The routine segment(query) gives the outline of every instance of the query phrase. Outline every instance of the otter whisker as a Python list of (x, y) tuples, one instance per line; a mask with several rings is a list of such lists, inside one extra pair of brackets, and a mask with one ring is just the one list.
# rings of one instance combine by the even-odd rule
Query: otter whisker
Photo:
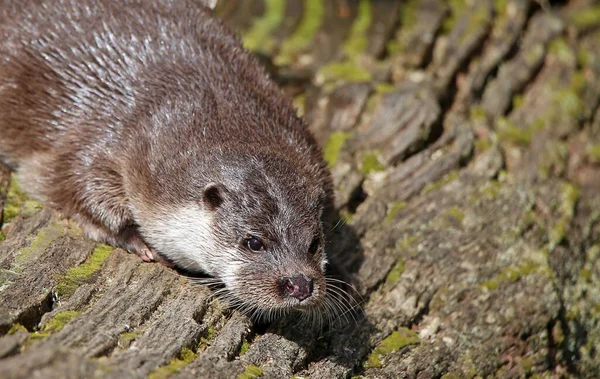
[[(361, 307), (361, 304), (364, 304), (366, 301), (360, 293), (355, 287), (344, 281), (337, 279), (328, 277), (325, 282), (329, 285), (326, 287), (330, 289), (335, 288), (339, 290), (342, 297), (349, 299), (348, 302), (353, 302), (355, 307)], [(344, 285), (344, 287), (348, 287), (352, 289), (353, 293), (358, 296), (359, 300), (357, 300), (354, 296), (344, 289), (338, 284)]]
[[(348, 313), (348, 309), (342, 302), (341, 303), (337, 297), (331, 296), (333, 297), (329, 297), (329, 300), (332, 308), (334, 308), (339, 312), (335, 312), (336, 317), (334, 317), (334, 321), (340, 319), (341, 319), (340, 315), (345, 315)], [(348, 321), (347, 317), (344, 317), (345, 320)], [(354, 314), (350, 313), (353, 317), (354, 319)]]
[(349, 307), (347, 310), (338, 315), (338, 318), (344, 317), (347, 321), (347, 314), (350, 314), (356, 325), (358, 325), (358, 321), (356, 317), (355, 308)]
[(359, 302), (346, 291), (334, 285), (329, 285), (328, 289), (333, 296), (348, 305), (348, 307), (353, 308), (361, 308)]
[(340, 218), (334, 227), (330, 230), (328, 234), (331, 235), (335, 230), (338, 226), (342, 226), (343, 225), (347, 222), (347, 218)]
[[(355, 323), (358, 323), (356, 316), (356, 309), (363, 310), (359, 303), (354, 300), (347, 292), (340, 288), (332, 285), (327, 288), (331, 290), (331, 292), (334, 296), (329, 297), (339, 306), (341, 313), (338, 317), (344, 316), (349, 313), (353, 318)], [(354, 301), (354, 305), (347, 299), (349, 298)]]
[[(361, 303), (365, 301), (359, 291), (355, 288), (355, 286), (345, 281), (331, 277), (326, 277), (325, 279), (327, 284), (328, 283), (339, 288), (343, 287), (342, 286), (350, 288), (354, 294), (355, 293), (360, 299)], [(348, 292), (348, 295), (354, 299), (354, 296), (351, 296)], [(347, 291), (343, 291), (346, 292), (347, 294)]]

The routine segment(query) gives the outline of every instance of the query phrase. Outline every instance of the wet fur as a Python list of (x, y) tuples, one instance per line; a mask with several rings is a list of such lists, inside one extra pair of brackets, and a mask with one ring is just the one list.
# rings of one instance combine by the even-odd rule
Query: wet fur
[[(238, 300), (252, 308), (294, 307), (273, 295), (272, 278), (302, 272), (314, 277), (321, 291), (325, 291), (323, 268), (326, 258), (322, 247), (314, 257), (306, 253), (314, 235), (322, 236), (331, 228), (332, 189), (330, 176), (315, 141), (291, 105), (250, 54), (246, 53), (232, 32), (191, 1), (102, 0), (98, 1), (26, 1), (4, 0), (0, 4), (0, 159), (19, 172), (24, 189), (78, 221), (93, 238), (133, 250), (148, 244), (185, 269), (202, 270), (223, 280)], [(259, 235), (271, 244), (267, 254), (245, 252), (239, 241), (247, 232)], [(220, 185), (223, 204), (211, 210), (202, 199), (203, 190), (213, 182)]]

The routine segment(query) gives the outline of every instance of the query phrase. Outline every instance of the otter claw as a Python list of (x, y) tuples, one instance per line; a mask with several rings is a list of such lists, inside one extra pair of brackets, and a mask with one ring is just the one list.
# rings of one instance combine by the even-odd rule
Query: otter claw
[(152, 249), (147, 248), (136, 251), (136, 253), (144, 262), (152, 262), (154, 261), (154, 257), (151, 250)]
[(126, 227), (115, 236), (115, 244), (120, 247), (121, 247), (129, 252), (134, 253), (140, 257), (145, 262), (152, 262), (156, 260), (154, 256), (158, 256), (155, 250), (147, 245), (135, 227)]

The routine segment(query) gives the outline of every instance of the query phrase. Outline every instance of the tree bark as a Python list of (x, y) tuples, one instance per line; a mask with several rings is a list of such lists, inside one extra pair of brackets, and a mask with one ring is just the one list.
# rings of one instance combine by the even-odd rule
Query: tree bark
[(293, 317), (266, 324), (257, 323), (211, 296), (211, 291), (158, 264), (145, 264), (138, 257), (87, 240), (75, 224), (23, 195), (7, 169), (0, 170), (0, 208), (4, 209), (0, 249), (0, 378), (54, 377), (177, 378), (275, 378), (304, 377), (317, 378), (600, 377), (600, 7), (594, 1), (542, 2), (522, 0), (461, 2), (436, 0), (386, 1), (288, 1), (280, 7), (276, 1), (218, 2), (215, 13), (236, 29), (303, 113), (323, 148), (334, 178), (340, 222), (333, 232), (331, 257), (353, 276), (358, 290), (353, 310), (338, 308), (338, 319), (322, 331), (299, 324)]

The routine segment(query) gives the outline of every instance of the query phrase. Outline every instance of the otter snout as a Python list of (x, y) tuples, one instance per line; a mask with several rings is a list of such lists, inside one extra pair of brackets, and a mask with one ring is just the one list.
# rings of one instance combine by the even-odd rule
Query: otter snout
[(303, 275), (299, 275), (292, 277), (284, 277), (279, 279), (278, 283), (280, 292), (283, 297), (291, 297), (296, 299), (302, 301), (308, 298), (312, 295), (314, 286), (312, 278), (310, 279)]

